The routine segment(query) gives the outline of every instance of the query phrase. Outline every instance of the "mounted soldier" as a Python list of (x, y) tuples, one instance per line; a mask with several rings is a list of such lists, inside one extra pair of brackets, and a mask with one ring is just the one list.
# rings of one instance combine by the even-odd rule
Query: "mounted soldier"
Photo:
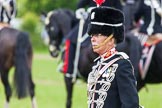
[(15, 18), (17, 10), (16, 9), (16, 1), (14, 0), (0, 0), (0, 26), (1, 28), (6, 27), (8, 27), (10, 24), (12, 19)]
[[(142, 18), (143, 24), (142, 23), (140, 27), (138, 32), (135, 34), (139, 39), (140, 40), (143, 47), (143, 51), (142, 58), (140, 61), (140, 70), (142, 79), (145, 79), (147, 72), (147, 71), (149, 68), (152, 58), (152, 56), (157, 45), (159, 43), (162, 41), (162, 8), (162, 4), (161, 0), (140, 0), (140, 4), (137, 11), (136, 10), (135, 16), (135, 20), (137, 24)], [(161, 61), (160, 59), (159, 57), (159, 61)]]
[(139, 4), (139, 0), (122, 0), (123, 8), (123, 12), (125, 16), (128, 16), (126, 17), (125, 18), (125, 28), (126, 32), (128, 32), (133, 29), (134, 29), (133, 20), (134, 22), (134, 15), (136, 11)]

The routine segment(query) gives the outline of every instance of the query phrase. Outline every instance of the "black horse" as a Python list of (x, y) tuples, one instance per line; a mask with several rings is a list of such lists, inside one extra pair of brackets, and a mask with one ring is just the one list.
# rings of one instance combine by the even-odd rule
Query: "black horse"
[[(141, 75), (137, 75), (137, 85), (138, 83), (137, 88), (139, 92), (141, 88), (145, 86), (146, 82), (147, 83), (153, 84), (160, 83), (162, 82), (162, 66), (161, 68), (162, 62), (162, 54), (161, 56), (162, 48), (162, 42), (160, 41), (155, 45), (153, 45), (153, 47), (155, 46), (154, 51), (152, 55), (150, 63), (148, 63), (148, 68), (146, 72), (146, 76), (143, 78), (142, 79)], [(125, 15), (126, 16), (127, 16), (125, 20), (126, 21), (125, 23), (126, 27), (126, 31), (130, 33), (131, 30), (133, 31), (135, 31), (131, 29), (135, 29), (137, 29), (138, 31), (139, 27), (135, 27), (133, 24), (134, 19), (134, 15), (135, 13), (138, 9), (141, 1), (139, 0), (137, 0), (133, 3), (135, 4), (128, 3), (127, 5), (127, 2), (123, 8), (123, 11)], [(147, 36), (142, 36), (138, 35), (140, 36), (135, 35), (139, 38), (141, 45), (142, 43), (142, 48), (143, 46), (143, 42), (141, 42), (141, 40), (145, 40), (146, 41), (144, 38)], [(134, 67), (137, 72), (136, 72), (137, 74), (142, 73), (140, 69), (139, 70), (139, 66), (135, 65), (138, 67)], [(133, 36), (137, 33), (131, 32), (133, 33), (127, 35)], [(127, 53), (130, 57), (131, 59), (135, 54), (131, 53), (133, 54), (132, 56)], [(143, 55), (141, 51), (141, 57), (142, 59), (142, 55)], [(127, 49), (126, 49), (123, 51), (127, 51)], [(133, 50), (129, 52), (134, 52)], [(134, 60), (131, 62), (134, 62), (135, 58)], [(154, 37), (152, 36), (151, 36), (149, 37)], [(135, 46), (136, 45), (132, 46), (135, 47)], [(126, 48), (128, 47), (127, 45)], [(137, 34), (139, 34), (138, 32)]]
[[(130, 32), (127, 32), (125, 35), (125, 40), (123, 43), (119, 44), (118, 44), (116, 48), (120, 51), (126, 52), (129, 55), (133, 65), (135, 69), (135, 74), (137, 78), (138, 82), (137, 87), (138, 85), (138, 91), (143, 87), (145, 83), (154, 83), (161, 82), (162, 78), (162, 70), (160, 66), (162, 62), (162, 55), (160, 59), (157, 57), (161, 56), (158, 54), (158, 51), (162, 51), (162, 46), (161, 42), (156, 46), (150, 66), (148, 72), (145, 79), (143, 81), (141, 78), (139, 72), (138, 64), (141, 57), (142, 51), (142, 47), (140, 42), (137, 37), (133, 36), (134, 34)], [(55, 50), (51, 50), (54, 51), (51, 53), (59, 52), (60, 45), (61, 41), (63, 41), (65, 36), (69, 36), (65, 34), (63, 34), (62, 30), (63, 29), (67, 29), (64, 27), (68, 24), (67, 23), (63, 23), (62, 20), (67, 21), (65, 17), (57, 15), (54, 14), (59, 12), (54, 12), (51, 14), (49, 15), (53, 17), (47, 17), (48, 21), (49, 21), (47, 25), (45, 25), (47, 30), (47, 32), (52, 40), (49, 41), (53, 41)], [(79, 71), (77, 75), (80, 76), (85, 79), (86, 82), (88, 75), (91, 70), (92, 64), (93, 66), (93, 61), (97, 56), (94, 52), (93, 54), (92, 48), (90, 43), (90, 39), (89, 37), (85, 40), (86, 42), (87, 43), (81, 46), (80, 55), (82, 58), (79, 59), (78, 68)], [(67, 76), (64, 77), (67, 91), (67, 97), (66, 108), (70, 108), (71, 107), (71, 103), (73, 86), (72, 78), (66, 77)], [(78, 35), (79, 25), (73, 29), (75, 29), (76, 30), (72, 33), (70, 34)], [(49, 29), (53, 27), (58, 31), (53, 30), (52, 33)], [(87, 21), (85, 21), (84, 29), (85, 28), (87, 27)], [(57, 16), (57, 19), (60, 19), (60, 21), (58, 21), (53, 18)], [(65, 25), (63, 26), (57, 26), (55, 25), (59, 25), (60, 22), (62, 23), (60, 25)], [(66, 11), (61, 9), (60, 9), (59, 11)], [(156, 78), (158, 78), (158, 80), (155, 81)], [(85, 34), (85, 30), (84, 33), (82, 34)], [(68, 30), (67, 34), (69, 32)], [(59, 10), (54, 10), (57, 11)], [(62, 32), (62, 35), (59, 34), (61, 34)], [(157, 60), (159, 59), (160, 61)], [(156, 68), (156, 73), (155, 71)]]
[(14, 87), (16, 90), (17, 97), (20, 99), (26, 97), (28, 94), (29, 93), (32, 100), (32, 108), (36, 108), (35, 94), (34, 89), (35, 86), (32, 80), (31, 70), (32, 66), (32, 58), (33, 54), (31, 42), (30, 42), (28, 34), (25, 32), (20, 31), (12, 28), (7, 27), (0, 29), (0, 47), (1, 45), (0, 52), (0, 74), (3, 85), (4, 85), (6, 98), (5, 108), (8, 108), (9, 106), (10, 99), (12, 94), (11, 85), (10, 87), (8, 76), (9, 78), (9, 72), (12, 67), (14, 67), (15, 70), (14, 75)]

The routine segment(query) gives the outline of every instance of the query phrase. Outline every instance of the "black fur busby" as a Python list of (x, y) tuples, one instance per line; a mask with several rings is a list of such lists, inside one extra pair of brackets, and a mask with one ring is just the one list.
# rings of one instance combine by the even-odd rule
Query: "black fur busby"
[(88, 24), (88, 29), (87, 31), (89, 35), (96, 34), (100, 34), (108, 36), (112, 34), (113, 34), (115, 39), (116, 39), (117, 43), (119, 43), (123, 41), (124, 39), (124, 15), (121, 11), (114, 8), (107, 7), (101, 6), (102, 7), (98, 7), (93, 9), (92, 10), (89, 17), (90, 21), (89, 26)]

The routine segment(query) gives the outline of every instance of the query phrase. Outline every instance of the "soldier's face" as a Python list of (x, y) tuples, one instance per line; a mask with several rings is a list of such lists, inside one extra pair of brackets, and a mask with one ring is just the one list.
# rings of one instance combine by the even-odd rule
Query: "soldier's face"
[[(91, 36), (91, 40), (93, 51), (99, 54), (100, 55), (104, 54), (105, 53), (115, 46), (114, 42), (114, 38), (107, 39), (109, 37), (99, 34), (95, 34)], [(105, 41), (106, 40), (106, 43)]]

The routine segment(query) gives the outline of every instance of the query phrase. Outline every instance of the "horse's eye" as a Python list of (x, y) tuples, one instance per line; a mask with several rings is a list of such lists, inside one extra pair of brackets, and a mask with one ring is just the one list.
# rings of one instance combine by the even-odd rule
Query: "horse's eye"
[(46, 27), (46, 30), (49, 31), (48, 27)]
[(51, 27), (50, 30), (53, 31), (54, 31), (54, 27)]

